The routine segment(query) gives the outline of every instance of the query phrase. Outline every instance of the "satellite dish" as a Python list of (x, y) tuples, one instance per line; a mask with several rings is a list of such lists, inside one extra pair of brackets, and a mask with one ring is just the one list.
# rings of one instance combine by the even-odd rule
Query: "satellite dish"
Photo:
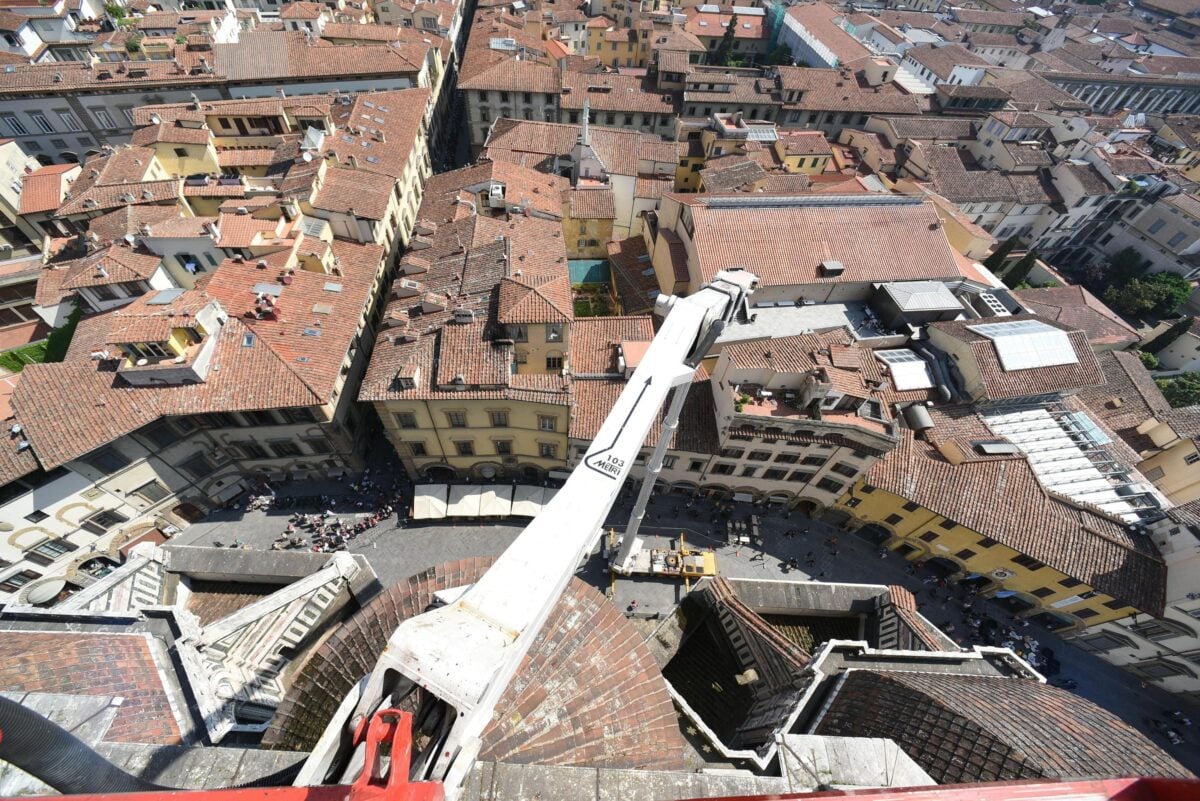
[(313, 159), (313, 155), (308, 152), (302, 153), (302, 157), (305, 162), (311, 162)]
[(66, 587), (66, 581), (59, 579), (53, 579), (41, 583), (30, 589), (26, 598), (28, 603), (34, 605), (40, 605), (48, 603), (54, 600)]

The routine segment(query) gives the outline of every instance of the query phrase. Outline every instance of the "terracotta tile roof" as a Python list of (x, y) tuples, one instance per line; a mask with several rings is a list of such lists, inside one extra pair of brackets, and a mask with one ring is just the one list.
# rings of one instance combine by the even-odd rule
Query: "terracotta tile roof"
[[(788, 205), (784, 199), (780, 205), (760, 208), (710, 206), (708, 201), (717, 195), (670, 195), (691, 207), (695, 228), (694, 245), (697, 256), (698, 280), (709, 281), (723, 268), (751, 265), (763, 285), (948, 279), (961, 276), (944, 232), (938, 225), (933, 203), (917, 202), (893, 206), (858, 205), (853, 199), (836, 199), (828, 205)], [(821, 261), (840, 260), (845, 271), (837, 276), (822, 275)], [(784, 230), (790, 236), (779, 238)]]
[(1115, 776), (1191, 776), (1181, 765), (1131, 725), (1079, 695), (1029, 679), (918, 672), (855, 670), (846, 673), (814, 731), (819, 735), (892, 738), (938, 784), (950, 784), (1042, 778), (1109, 778)]
[(1027, 16), (1022, 13), (1017, 13), (959, 8), (954, 8), (951, 13), (956, 21), (963, 24), (993, 25), (1022, 28)]
[[(579, 133), (579, 125), (499, 119), (494, 124), (481, 156), (496, 161), (506, 161), (552, 173), (554, 157), (568, 155), (576, 143)], [(657, 138), (634, 131), (591, 125), (589, 128), (592, 146), (610, 175), (638, 176), (638, 163), (645, 149), (656, 150), (662, 141)], [(673, 155), (669, 160), (674, 163), (678, 159)]]
[(1136, 428), (1151, 418), (1167, 422), (1172, 409), (1157, 385), (1136, 354), (1129, 351), (1110, 351), (1096, 354), (1105, 376), (1105, 382), (1102, 386), (1083, 388), (1075, 396), (1086, 405), (1090, 415), (1097, 419), (1116, 432), (1129, 447), (1137, 453), (1157, 449), (1152, 439)]
[[(333, 105), (331, 115), (338, 129), (334, 135), (326, 137), (324, 147), (335, 153), (340, 164), (349, 164), (349, 156), (354, 156), (358, 169), (365, 172), (374, 172), (397, 179), (402, 177), (414, 150), (430, 96), (429, 88), (412, 88), (357, 94), (351, 106)], [(347, 129), (353, 125), (354, 132)]]
[(514, 277), (505, 277), (499, 285), (499, 308), (497, 319), (502, 324), (566, 323), (574, 319), (569, 275), (564, 275), (544, 281), (529, 281)]
[[(268, 166), (274, 162), (275, 151), (271, 149), (242, 149), (234, 150), (226, 149), (218, 152), (218, 163), (222, 168), (260, 166)], [(189, 189), (185, 185), (185, 192)]]
[(663, 178), (647, 176), (638, 176), (635, 185), (635, 198), (658, 199), (674, 189), (674, 180), (671, 176)]
[(570, 369), (574, 376), (607, 374), (620, 375), (617, 359), (619, 346), (624, 342), (650, 342), (654, 335), (653, 317), (647, 315), (582, 318), (573, 323), (570, 330)]
[(1136, 329), (1127, 323), (1100, 300), (1082, 286), (1065, 286), (1061, 287), (1014, 290), (1012, 294), (1030, 311), (1042, 317), (1062, 323), (1072, 329), (1084, 331), (1093, 347), (1114, 346), (1122, 347), (1139, 342), (1141, 338)]
[(507, 385), (512, 371), (512, 347), (494, 345), (488, 335), (489, 331), (487, 321), (477, 321), (469, 324), (447, 324), (440, 331), (440, 358), (437, 363), (435, 381), (438, 386), (450, 388), (460, 383), (476, 386), (499, 387)]
[(607, 248), (610, 268), (623, 312), (628, 315), (647, 313), (652, 311), (655, 303), (654, 298), (659, 292), (659, 286), (652, 267), (644, 239), (640, 236), (608, 243)]
[[(732, 14), (727, 11), (716, 12), (694, 6), (686, 9), (687, 18), (683, 28), (686, 32), (698, 37), (721, 38), (732, 20)], [(764, 39), (764, 17), (743, 15), (737, 18), (737, 26), (733, 34), (736, 39)]]
[[(835, 21), (843, 17), (843, 12), (823, 3), (814, 3), (793, 6), (787, 10), (786, 14), (800, 24), (838, 59), (839, 64), (844, 64), (872, 55), (872, 51), (858, 41)], [(756, 17), (760, 24), (764, 18)]]
[[(519, 763), (669, 770), (682, 770), (687, 747), (679, 731), (672, 702), (653, 656), (630, 621), (600, 594), (579, 579), (572, 579), (512, 682), (498, 701), (495, 719), (482, 733), (481, 759)], [(389, 634), (403, 621), (423, 611), (432, 603), (435, 592), (476, 582), (491, 564), (489, 559), (472, 558), (437, 565), (383, 591), (333, 632), (298, 673), (265, 734), (264, 743), (271, 748), (311, 749), (356, 677), (371, 672), (384, 648)]]
[(969, 140), (974, 139), (976, 122), (970, 119), (949, 117), (927, 116), (914, 117), (881, 115), (872, 118), (884, 125), (887, 130), (889, 140), (894, 146), (907, 139), (948, 141)]
[(55, 693), (122, 698), (116, 717), (102, 739), (107, 742), (177, 745), (182, 741), (163, 673), (170, 667), (159, 664), (154, 656), (149, 635), (107, 633), (10, 631), (0, 637), (0, 690), (10, 693)]
[(373, 220), (383, 220), (387, 213), (395, 181), (392, 177), (360, 170), (345, 168), (333, 168), (326, 171), (322, 184), (310, 201), (314, 208), (335, 213), (350, 214), (358, 218)]
[(654, 81), (647, 76), (628, 75), (616, 73), (597, 73), (563, 72), (561, 76), (562, 93), (559, 99), (560, 108), (566, 111), (573, 110), (581, 111), (586, 101), (593, 111), (606, 112), (630, 112), (672, 115), (679, 113), (680, 99), (677, 92), (665, 92), (657, 87)]
[[(30, 366), (13, 396), (13, 407), (23, 420), (40, 462), (48, 468), (63, 464), (165, 415), (307, 406), (330, 402), (343, 361), (358, 330), (361, 316), (383, 255), (381, 247), (338, 241), (331, 246), (343, 272), (339, 277), (297, 269), (290, 284), (282, 288), (280, 303), (287, 313), (278, 319), (248, 319), (244, 314), (254, 305), (254, 286), (277, 275), (278, 271), (267, 274), (252, 265), (225, 261), (200, 287), (180, 297), (176, 306), (190, 306), (206, 298), (217, 298), (229, 316), (218, 335), (211, 368), (203, 384), (132, 388), (121, 379), (110, 361), (91, 361), (88, 352), (103, 350), (114, 328), (156, 306), (148, 305), (152, 293), (119, 310), (87, 318), (79, 324), (65, 362)], [(317, 304), (333, 307), (328, 315), (310, 311)], [(247, 347), (244, 337), (252, 332), (255, 336)], [(81, 405), (77, 398), (86, 397), (90, 402)], [(326, 288), (338, 284), (341, 291)]]
[(797, 100), (784, 104), (787, 110), (833, 110), (872, 114), (922, 114), (922, 103), (918, 98), (903, 92), (890, 83), (879, 87), (869, 87), (849, 71), (781, 66), (776, 68), (782, 91), (797, 91), (801, 93)]
[(47, 165), (21, 177), (22, 186), (21, 191), (19, 213), (23, 215), (53, 211), (58, 208), (72, 178), (70, 174), (78, 168), (78, 164)]
[(493, 182), (503, 184), (506, 202), (526, 208), (557, 219), (562, 217), (562, 193), (571, 186), (568, 179), (504, 161), (485, 161), (480, 163), (432, 176), (426, 184), (422, 199), (420, 218), (440, 224), (471, 215), (471, 204), (480, 204), (478, 196), (464, 190)]
[(562, 196), (564, 201), (569, 207), (571, 217), (575, 219), (615, 219), (616, 215), (613, 189), (608, 187), (598, 188), (588, 188), (564, 190)]
[(165, 122), (156, 125), (152, 125), (140, 128), (134, 132), (130, 140), (133, 145), (140, 146), (151, 146), (156, 143), (183, 144), (208, 144), (211, 133), (207, 127), (189, 127)]
[(306, 20), (317, 19), (325, 14), (326, 8), (323, 4), (314, 2), (292, 2), (282, 6), (279, 13), (280, 19), (287, 19)]
[[(708, 376), (699, 370), (691, 385), (680, 414), (680, 420), (669, 447), (673, 450), (703, 455), (714, 454), (720, 448), (712, 386)], [(596, 435), (626, 384), (623, 379), (581, 380), (572, 383), (570, 426), (570, 439), (590, 442)], [(648, 447), (656, 447), (662, 429), (661, 425), (667, 404), (659, 410), (644, 444)]]
[[(979, 456), (970, 442), (995, 437), (972, 408), (965, 406), (944, 406), (930, 410), (936, 427), (924, 440), (916, 440), (906, 428), (897, 446), (868, 471), (866, 482), (905, 498), (1068, 575), (1145, 612), (1160, 614), (1164, 604), (1166, 568), (1152, 543), (1146, 536), (1130, 533), (1121, 523), (1046, 492), (1024, 456)], [(938, 443), (956, 448), (966, 458), (959, 464), (950, 464), (937, 448)]]
[(911, 48), (905, 52), (905, 57), (910, 59), (923, 66), (940, 79), (949, 80), (951, 74), (957, 66), (990, 67), (990, 63), (978, 55), (957, 44), (943, 46), (921, 45)]
[(147, 251), (131, 248), (123, 241), (71, 262), (60, 265), (66, 272), (59, 286), (65, 290), (75, 290), (79, 288), (130, 282), (149, 279), (161, 263), (161, 257)]
[(1066, 324), (1029, 314), (1020, 314), (1004, 318), (1003, 322), (1014, 322), (1024, 320), (1036, 320), (1067, 333), (1077, 359), (1077, 363), (1008, 371), (1003, 368), (993, 341), (973, 331), (971, 325), (979, 325), (978, 321), (934, 322), (931, 327), (969, 346), (982, 379), (984, 396), (990, 400), (1025, 397), (1061, 392), (1104, 384), (1104, 375), (1084, 332), (1072, 328)]
[(256, 30), (242, 32), (236, 44), (213, 44), (213, 51), (219, 71), (231, 81), (336, 77), (372, 74), (377, 81), (385, 75), (412, 75), (419, 72), (432, 45), (405, 44), (398, 47), (386, 45), (359, 44), (352, 46), (337, 46), (318, 38), (311, 45), (302, 32)]

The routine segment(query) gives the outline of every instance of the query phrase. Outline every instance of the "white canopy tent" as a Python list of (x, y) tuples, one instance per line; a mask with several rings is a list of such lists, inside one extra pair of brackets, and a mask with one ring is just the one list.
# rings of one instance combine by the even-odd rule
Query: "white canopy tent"
[(454, 517), (478, 517), (480, 513), (480, 498), (482, 491), (481, 487), (469, 485), (452, 485), (449, 489), (449, 500), (447, 512), (447, 516)]
[(506, 517), (512, 515), (513, 491), (513, 486), (501, 485), (503, 486), (491, 486), (483, 488), (480, 496), (479, 515), (487, 517)]
[(444, 519), (447, 515), (447, 494), (448, 488), (446, 484), (427, 484), (414, 487), (413, 518), (417, 520), (430, 519)]

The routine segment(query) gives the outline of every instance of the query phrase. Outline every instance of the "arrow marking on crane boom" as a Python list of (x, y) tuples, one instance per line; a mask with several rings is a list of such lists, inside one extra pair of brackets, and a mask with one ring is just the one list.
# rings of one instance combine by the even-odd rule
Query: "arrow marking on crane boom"
[(625, 418), (622, 422), (611, 443), (605, 448), (585, 458), (584, 465), (589, 468), (612, 480), (617, 480), (625, 466), (624, 460), (611, 456), (606, 455), (615, 448), (629, 422), (653, 380), (651, 375), (646, 380)]

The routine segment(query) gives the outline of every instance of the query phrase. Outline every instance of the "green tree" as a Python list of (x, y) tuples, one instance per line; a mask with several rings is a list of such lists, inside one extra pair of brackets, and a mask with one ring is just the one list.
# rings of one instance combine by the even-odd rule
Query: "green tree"
[(766, 64), (771, 65), (792, 65), (792, 59), (791, 50), (785, 45), (781, 44), (773, 49), (766, 57)]
[(1143, 351), (1139, 351), (1138, 356), (1144, 367), (1148, 370), (1154, 370), (1158, 369), (1160, 365), (1159, 360), (1153, 353)]
[(1004, 281), (1010, 288), (1025, 283), (1036, 262), (1037, 258), (1036, 251), (1030, 250), (1011, 268), (1004, 275)]
[(994, 273), (1002, 267), (1008, 255), (1013, 249), (1017, 243), (1017, 237), (1014, 236), (1004, 241), (981, 264)]
[(735, 12), (731, 17), (723, 35), (713, 55), (711, 63), (715, 65), (722, 66), (728, 65), (733, 57), (736, 31), (738, 22), (738, 17)]
[(1108, 281), (1110, 286), (1123, 287), (1133, 280), (1139, 278), (1145, 274), (1147, 269), (1140, 254), (1132, 248), (1125, 248), (1110, 259), (1108, 267)]
[(1106, 302), (1119, 312), (1132, 316), (1172, 316), (1188, 298), (1192, 289), (1190, 282), (1177, 274), (1165, 272), (1160, 272), (1141, 278), (1134, 278), (1123, 286), (1112, 286), (1106, 292), (1104, 298)]
[(1195, 320), (1193, 316), (1185, 316), (1142, 347), (1143, 351), (1152, 354), (1156, 354), (1164, 349), (1184, 333), (1191, 328)]
[(1160, 380), (1157, 382), (1165, 397), (1172, 407), (1178, 408), (1200, 404), (1200, 372), (1188, 372), (1171, 379)]

